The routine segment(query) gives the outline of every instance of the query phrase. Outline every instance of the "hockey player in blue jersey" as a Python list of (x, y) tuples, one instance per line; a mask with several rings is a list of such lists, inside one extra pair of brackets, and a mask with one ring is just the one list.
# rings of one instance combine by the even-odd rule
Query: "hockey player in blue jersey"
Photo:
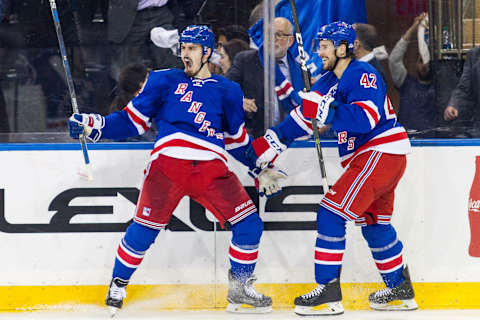
[[(229, 272), (228, 311), (262, 313), (271, 311), (272, 299), (256, 291), (252, 285), (254, 279), (253, 272), (257, 261), (260, 238), (263, 230), (263, 223), (254, 204), (236, 176), (227, 167), (226, 150), (235, 158), (248, 166), (244, 150), (251, 143), (245, 129), (242, 102), (243, 96), (239, 85), (221, 76), (210, 74), (207, 63), (214, 46), (214, 35), (208, 27), (192, 25), (186, 28), (180, 35), (179, 43), (185, 70), (171, 69), (150, 72), (146, 82), (140, 93), (123, 110), (104, 117), (97, 114), (73, 114), (69, 122), (71, 136), (77, 138), (84, 131), (88, 138), (95, 142), (102, 138), (120, 139), (143, 134), (155, 120), (158, 133), (145, 174), (134, 218), (119, 245), (113, 271), (112, 279), (105, 302), (114, 312), (121, 308), (126, 294), (126, 285), (160, 231), (165, 229), (177, 204), (186, 195), (197, 201), (214, 214), (222, 226), (229, 222), (233, 233), (229, 251), (231, 268)], [(258, 176), (261, 191), (268, 194), (277, 192), (279, 187), (276, 180), (283, 176), (273, 169), (265, 168)], [(251, 307), (242, 308), (245, 304)]]
[(281, 124), (268, 130), (263, 137), (256, 139), (248, 153), (259, 167), (274, 160), (288, 145), (295, 138), (313, 133), (311, 119), (316, 118), (319, 125), (330, 125), (338, 137), (338, 148), (342, 166), (347, 169), (321, 201), (317, 217), (317, 234), (315, 246), (315, 279), (318, 285), (314, 290), (294, 299), (295, 312), (301, 315), (343, 314), (340, 274), (346, 239), (346, 221), (353, 221), (362, 228), (362, 233), (369, 246), (378, 269), (387, 287), (369, 295), (370, 307), (380, 310), (411, 310), (417, 308), (408, 270), (404, 264), (402, 257), (403, 246), (390, 222), (393, 211), (394, 191), (406, 167), (406, 154), (410, 152), (410, 142), (404, 129), (397, 121), (396, 116), (386, 92), (386, 86), (381, 76), (368, 63), (356, 61), (352, 56), (355, 33), (351, 25), (341, 22), (334, 22), (321, 28), (315, 43), (317, 53), (322, 59), (325, 73), (315, 84), (311, 92), (302, 93), (302, 106), (296, 108)]

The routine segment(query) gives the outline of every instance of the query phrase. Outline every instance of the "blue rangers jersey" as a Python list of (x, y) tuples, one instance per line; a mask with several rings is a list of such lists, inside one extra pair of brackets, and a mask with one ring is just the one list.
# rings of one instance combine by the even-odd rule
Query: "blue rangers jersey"
[[(386, 86), (383, 79), (369, 63), (352, 60), (339, 81), (332, 71), (326, 72), (314, 85), (312, 89), (323, 95), (327, 94), (333, 96), (338, 104), (331, 124), (338, 137), (338, 148), (342, 166), (346, 167), (357, 155), (370, 150), (374, 150), (391, 154), (406, 154), (410, 152), (411, 148), (405, 129), (397, 122), (397, 118), (391, 103), (387, 95)], [(276, 128), (287, 141), (306, 134), (313, 134), (311, 121), (303, 117), (301, 107), (298, 107), (291, 112), (289, 117)]]
[(174, 158), (190, 160), (208, 160), (219, 159), (227, 163), (226, 150), (230, 152), (235, 158), (246, 165), (245, 148), (250, 143), (250, 139), (245, 130), (243, 104), (243, 94), (239, 85), (221, 76), (213, 75), (209, 78), (201, 79), (186, 76), (183, 70), (175, 69), (151, 71), (147, 80), (139, 95), (132, 100), (122, 111), (115, 112), (105, 117), (105, 125), (102, 131), (102, 138), (119, 139), (143, 134), (151, 127), (152, 121), (155, 121), (158, 132), (153, 150), (151, 154), (151, 162), (161, 154)]

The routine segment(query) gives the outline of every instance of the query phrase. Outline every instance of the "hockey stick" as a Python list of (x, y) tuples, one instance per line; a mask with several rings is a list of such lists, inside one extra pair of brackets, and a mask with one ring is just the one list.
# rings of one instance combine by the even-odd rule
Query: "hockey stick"
[[(49, 2), (56, 32), (65, 73), (68, 87), (71, 99), (72, 107), (74, 113), (79, 113), (78, 105), (73, 81), (69, 65), (67, 58), (66, 50), (61, 28), (58, 12), (55, 0), (49, 0)], [(90, 161), (87, 148), (85, 136), (84, 134), (79, 137), (80, 141), (87, 173), (86, 175), (88, 180), (93, 180), (93, 177), (90, 165)]]
[[(311, 87), (308, 68), (307, 70), (306, 59), (305, 54), (301, 32), (298, 21), (297, 13), (295, 4), (295, 0), (290, 0), (290, 1), (295, 28), (296, 38), (301, 64), (302, 76), (305, 88), (307, 92), (311, 91)], [(329, 188), (327, 180), (326, 171), (324, 162), (323, 155), (320, 143), (320, 138), (317, 126), (317, 120), (318, 119), (314, 118), (311, 120), (312, 124), (312, 128), (314, 136), (316, 149), (322, 178), (322, 183), (324, 194), (329, 193)]]

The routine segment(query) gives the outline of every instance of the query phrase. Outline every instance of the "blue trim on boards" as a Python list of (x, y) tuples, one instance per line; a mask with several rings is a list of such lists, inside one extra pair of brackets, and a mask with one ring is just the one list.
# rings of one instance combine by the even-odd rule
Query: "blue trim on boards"
[[(73, 150), (81, 150), (81, 145), (78, 143), (0, 143), (0, 151), (45, 151), (60, 150), (64, 151)], [(153, 149), (153, 142), (125, 142), (121, 143), (117, 142), (110, 143), (87, 143), (88, 150), (149, 150)]]
[[(418, 139), (410, 140), (411, 145), (414, 147), (436, 147), (455, 146), (480, 146), (480, 139), (475, 139)], [(293, 142), (290, 148), (301, 148), (314, 147), (315, 145), (314, 140), (307, 140), (303, 141), (297, 141)], [(325, 140), (321, 142), (321, 146), (326, 148), (333, 147), (337, 147), (336, 140)]]
[[(44, 151), (61, 150), (65, 151), (72, 150), (81, 150), (81, 147), (79, 143), (0, 143), (0, 151)], [(419, 139), (417, 140), (410, 140), (413, 147), (453, 147), (476, 146), (480, 146), (480, 139)], [(110, 143), (88, 143), (88, 150), (153, 150), (153, 142), (112, 142)], [(314, 141), (310, 140), (303, 141), (297, 141), (293, 142), (290, 148), (313, 148), (315, 145)], [(335, 140), (321, 140), (321, 146), (325, 148), (336, 148), (337, 144)]]

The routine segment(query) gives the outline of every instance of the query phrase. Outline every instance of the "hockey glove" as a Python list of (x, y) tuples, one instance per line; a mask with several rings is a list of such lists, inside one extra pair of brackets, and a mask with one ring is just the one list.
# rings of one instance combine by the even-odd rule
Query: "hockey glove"
[(74, 113), (69, 119), (68, 123), (70, 132), (70, 136), (75, 139), (79, 139), (79, 136), (83, 134), (92, 142), (97, 142), (101, 138), (102, 132), (102, 128), (104, 127), (105, 123), (104, 117), (98, 114), (89, 114), (81, 113), (83, 114)]
[(252, 141), (251, 146), (247, 151), (247, 157), (251, 159), (255, 162), (255, 166), (259, 168), (263, 168), (275, 160), (278, 155), (282, 152), (287, 149), (287, 146), (281, 142), (274, 130), (268, 129), (264, 135)]
[(323, 125), (328, 124), (332, 122), (335, 111), (330, 107), (335, 107), (336, 105), (335, 99), (329, 95), (322, 95), (314, 91), (306, 92), (300, 91), (299, 95), (302, 99), (302, 113), (304, 117), (309, 119), (316, 118), (319, 123)]
[(264, 195), (268, 198), (278, 195), (281, 192), (282, 188), (279, 183), (279, 179), (285, 179), (288, 175), (283, 171), (271, 164), (263, 169), (257, 168), (249, 171), (249, 175), (253, 177), (255, 181), (255, 185), (258, 192), (260, 196), (264, 196)]

